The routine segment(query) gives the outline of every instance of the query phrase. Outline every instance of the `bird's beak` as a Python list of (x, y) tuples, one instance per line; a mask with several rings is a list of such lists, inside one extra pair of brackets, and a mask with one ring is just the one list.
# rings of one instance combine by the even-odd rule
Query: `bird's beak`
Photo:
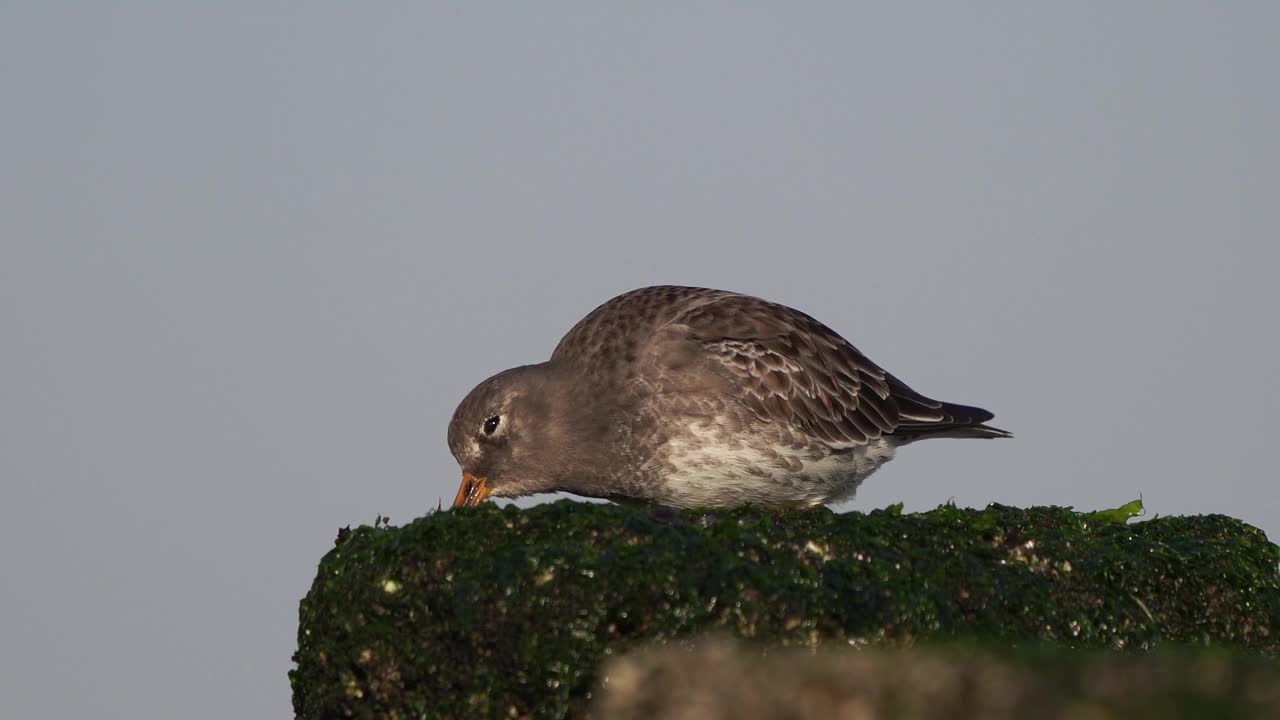
[(489, 496), (491, 491), (485, 478), (478, 478), (471, 474), (464, 472), (462, 481), (458, 492), (453, 503), (453, 507), (466, 506), (477, 506)]

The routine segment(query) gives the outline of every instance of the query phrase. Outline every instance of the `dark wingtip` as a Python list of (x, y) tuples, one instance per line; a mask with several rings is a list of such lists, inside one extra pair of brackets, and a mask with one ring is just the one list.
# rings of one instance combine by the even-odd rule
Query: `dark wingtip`
[(936, 412), (943, 416), (931, 421), (902, 423), (894, 432), (905, 437), (997, 438), (1013, 438), (1012, 432), (984, 424), (995, 417), (993, 413), (982, 408), (938, 401), (932, 401)]
[(961, 424), (979, 426), (995, 417), (994, 413), (982, 408), (951, 403), (943, 402), (940, 410), (950, 417), (955, 424)]
[(974, 434), (973, 437), (990, 438), (1013, 438), (1014, 436), (1011, 432), (984, 424), (973, 427)]

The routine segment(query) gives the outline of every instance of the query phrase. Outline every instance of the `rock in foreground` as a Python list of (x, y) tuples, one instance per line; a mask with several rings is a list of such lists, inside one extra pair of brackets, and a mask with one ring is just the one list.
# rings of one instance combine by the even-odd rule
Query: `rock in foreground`
[(1263, 655), (1280, 655), (1280, 551), (1257, 529), (1223, 516), (1163, 518), (1129, 525), (1060, 508), (962, 510), (950, 506), (911, 516), (891, 510), (837, 515), (825, 509), (779, 513), (749, 508), (713, 513), (651, 513), (623, 507), (563, 501), (523, 510), (491, 505), (436, 513), (399, 528), (360, 528), (345, 535), (321, 563), (315, 583), (302, 603), (296, 669), (290, 674), (297, 717), (562, 717), (587, 711), (602, 660), (640, 644), (717, 630), (778, 645), (907, 645), (920, 638), (973, 638), (1001, 644), (1144, 650), (1168, 643), (1224, 646)]
[(1027, 720), (1182, 720), (1218, 718), (1273, 720), (1280, 717), (1280, 664), (1252, 655), (1215, 652), (1158, 652), (1149, 654), (1090, 652), (996, 652), (969, 647), (919, 647), (910, 651), (822, 651), (816, 654), (796, 649), (774, 650), (763, 656), (757, 648), (712, 638), (688, 647), (674, 645), (621, 658), (606, 665), (606, 681), (590, 716), (610, 720), (856, 720)]

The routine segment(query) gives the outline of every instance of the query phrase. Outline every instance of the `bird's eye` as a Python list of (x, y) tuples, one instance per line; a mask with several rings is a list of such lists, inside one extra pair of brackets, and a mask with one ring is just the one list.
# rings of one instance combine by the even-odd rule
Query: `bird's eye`
[(483, 431), (486, 436), (491, 435), (497, 430), (501, 420), (500, 416), (495, 415), (495, 416), (490, 417), (484, 422)]

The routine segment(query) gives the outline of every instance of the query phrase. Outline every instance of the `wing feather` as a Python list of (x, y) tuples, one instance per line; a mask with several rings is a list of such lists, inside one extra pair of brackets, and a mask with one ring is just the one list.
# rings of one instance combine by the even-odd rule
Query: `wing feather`
[(943, 403), (922, 396), (870, 360), (831, 329), (800, 311), (749, 296), (728, 295), (698, 304), (673, 320), (673, 324), (687, 329), (688, 337), (734, 378), (742, 393), (741, 399), (760, 419), (784, 423), (837, 449), (863, 445), (887, 435), (914, 436), (972, 429), (976, 436), (996, 436), (1000, 431), (980, 425), (993, 416), (981, 409)]

